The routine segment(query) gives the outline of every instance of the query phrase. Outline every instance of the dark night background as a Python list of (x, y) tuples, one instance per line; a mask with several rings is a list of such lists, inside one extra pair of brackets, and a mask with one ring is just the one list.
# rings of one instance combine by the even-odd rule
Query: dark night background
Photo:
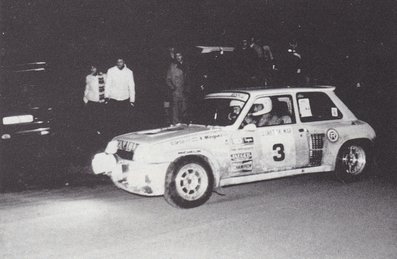
[[(306, 73), (321, 83), (335, 85), (338, 93), (360, 118), (369, 122), (378, 133), (378, 155), (381, 166), (394, 167), (396, 155), (397, 128), (396, 117), (396, 33), (396, 1), (391, 0), (375, 1), (350, 1), (332, 0), (312, 1), (262, 0), (240, 1), (236, 0), (166, 1), (153, 0), (137, 1), (120, 1), (81, 0), (69, 1), (52, 0), (32, 1), (7, 1), (1, 0), (1, 65), (24, 62), (47, 61), (53, 70), (53, 96), (62, 99), (63, 111), (70, 116), (77, 116), (82, 104), (82, 96), (84, 89), (84, 79), (90, 63), (97, 63), (104, 70), (114, 65), (116, 57), (125, 57), (128, 66), (133, 69), (136, 80), (138, 118), (148, 117), (149, 122), (138, 119), (136, 124), (152, 126), (160, 118), (162, 101), (160, 90), (164, 84), (166, 49), (171, 44), (186, 49), (199, 45), (236, 46), (241, 39), (253, 35), (270, 45), (276, 58), (287, 49), (288, 41), (293, 38), (297, 39), (306, 65)], [(362, 88), (354, 87), (358, 81)]]

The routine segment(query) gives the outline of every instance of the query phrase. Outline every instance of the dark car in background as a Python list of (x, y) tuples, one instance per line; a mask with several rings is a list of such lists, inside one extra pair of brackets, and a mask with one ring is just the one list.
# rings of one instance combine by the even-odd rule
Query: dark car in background
[(0, 97), (0, 114), (1, 118), (0, 127), (0, 146), (1, 158), (0, 184), (1, 188), (13, 186), (23, 183), (31, 178), (37, 179), (46, 175), (50, 169), (51, 165), (57, 164), (55, 159), (58, 154), (56, 150), (58, 146), (54, 137), (56, 125), (56, 106), (58, 101), (54, 92), (55, 87), (48, 66), (46, 62), (36, 62), (32, 63), (28, 63), (5, 66), (1, 68)]
[(51, 134), (51, 128), (54, 116), (53, 105), (53, 98), (51, 95), (49, 77), (48, 79), (47, 64), (44, 62), (34, 62), (36, 63), (21, 64), (10, 67), (3, 68), (1, 72), (0, 97), (0, 103), (1, 107), (0, 114), (2, 119), (1, 130), (1, 139), (2, 143), (17, 140), (27, 136), (32, 137), (32, 136), (39, 137)]

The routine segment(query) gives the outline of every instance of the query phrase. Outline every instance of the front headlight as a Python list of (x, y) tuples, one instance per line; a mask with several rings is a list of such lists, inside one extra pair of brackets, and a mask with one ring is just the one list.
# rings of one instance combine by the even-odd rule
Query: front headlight
[(117, 166), (117, 162), (116, 158), (112, 155), (111, 155), (104, 153), (100, 153), (95, 155), (92, 161), (92, 168), (94, 173), (97, 174), (108, 173), (113, 171)]
[(19, 115), (17, 116), (13, 116), (3, 117), (2, 121), (3, 123), (3, 125), (17, 124), (33, 122), (33, 118), (34, 119), (32, 115)]
[(105, 153), (110, 154), (115, 154), (117, 152), (118, 148), (118, 141), (114, 140), (113, 140), (109, 142), (105, 150)]

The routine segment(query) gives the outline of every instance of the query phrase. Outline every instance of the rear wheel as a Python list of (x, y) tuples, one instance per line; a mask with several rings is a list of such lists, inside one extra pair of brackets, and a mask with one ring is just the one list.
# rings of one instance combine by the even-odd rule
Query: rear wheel
[(179, 160), (171, 167), (167, 173), (165, 185), (165, 198), (171, 205), (182, 208), (193, 208), (204, 204), (211, 196), (213, 188), (213, 178), (211, 169), (207, 163), (198, 158), (192, 157), (187, 158), (183, 158)]
[(337, 160), (336, 167), (335, 171), (338, 178), (344, 181), (350, 182), (359, 179), (366, 174), (370, 166), (371, 160), (370, 150), (369, 150), (368, 146), (360, 143), (352, 143), (354, 142), (343, 145), (338, 154)]

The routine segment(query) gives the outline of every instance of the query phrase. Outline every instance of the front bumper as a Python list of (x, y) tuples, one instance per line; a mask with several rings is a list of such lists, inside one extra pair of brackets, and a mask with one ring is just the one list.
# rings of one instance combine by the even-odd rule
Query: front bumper
[(113, 155), (104, 153), (100, 153), (95, 155), (92, 161), (92, 167), (95, 174), (105, 174), (109, 175), (116, 186), (122, 189), (132, 193), (148, 196), (158, 196), (164, 194), (165, 182), (165, 176), (169, 163), (141, 163), (133, 161), (118, 159)]

